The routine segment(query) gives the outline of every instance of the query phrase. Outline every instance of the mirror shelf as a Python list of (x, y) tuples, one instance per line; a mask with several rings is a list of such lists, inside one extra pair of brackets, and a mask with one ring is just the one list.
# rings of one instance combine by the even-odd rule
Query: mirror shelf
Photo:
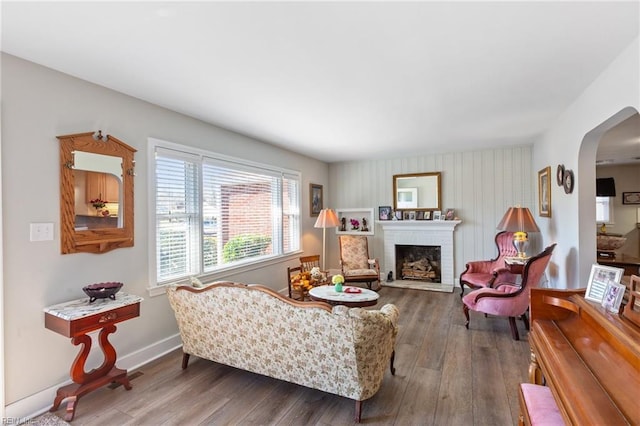
[(60, 219), (61, 253), (66, 254), (79, 252), (102, 253), (121, 247), (132, 247), (134, 242), (134, 205), (133, 182), (135, 162), (134, 157), (135, 149), (112, 136), (90, 132), (56, 137), (60, 144)]

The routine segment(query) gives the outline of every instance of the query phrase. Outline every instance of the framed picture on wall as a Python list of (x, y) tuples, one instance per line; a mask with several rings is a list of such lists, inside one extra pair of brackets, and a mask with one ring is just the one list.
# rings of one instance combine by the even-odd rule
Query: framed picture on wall
[(551, 195), (550, 172), (551, 171), (550, 167), (546, 167), (538, 172), (538, 206), (539, 216), (544, 217), (551, 217)]
[(640, 204), (640, 192), (623, 192), (622, 195), (622, 203), (625, 204)]
[(323, 208), (323, 186), (318, 184), (310, 183), (310, 216), (318, 216), (320, 212)]

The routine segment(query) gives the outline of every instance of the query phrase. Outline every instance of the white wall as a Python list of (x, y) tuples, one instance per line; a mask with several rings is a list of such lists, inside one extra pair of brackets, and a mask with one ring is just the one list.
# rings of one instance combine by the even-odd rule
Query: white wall
[[(374, 207), (376, 219), (379, 206), (393, 206), (392, 176), (396, 174), (431, 172), (442, 172), (442, 209), (453, 208), (462, 222), (456, 229), (454, 235), (454, 273), (457, 279), (468, 261), (494, 258), (497, 253), (494, 240), (497, 225), (502, 218), (508, 207), (518, 205), (529, 207), (533, 213), (535, 196), (533, 191), (531, 146), (517, 146), (511, 147), (442, 154), (418, 155), (408, 158), (402, 158), (330, 164), (330, 206), (336, 208)], [(383, 233), (380, 225), (376, 225), (375, 234), (370, 241), (370, 255), (383, 258)], [(327, 236), (327, 244), (331, 249), (330, 263), (337, 266), (339, 254), (335, 232), (331, 232), (332, 239)], [(533, 234), (531, 252), (540, 248), (536, 238)]]
[[(48, 406), (53, 400), (52, 388), (69, 379), (69, 368), (78, 350), (68, 339), (44, 328), (43, 307), (82, 297), (82, 286), (96, 282), (120, 281), (125, 283), (123, 291), (143, 296), (141, 317), (118, 325), (118, 332), (110, 337), (122, 359), (177, 334), (175, 320), (164, 295), (156, 297), (148, 296), (147, 191), (147, 138), (152, 137), (212, 150), (224, 154), (302, 171), (303, 243), (306, 251), (320, 253), (322, 230), (312, 228), (316, 218), (309, 217), (308, 196), (309, 182), (323, 184), (328, 198), (328, 168), (326, 164), (220, 128), (11, 56), (2, 54), (2, 195), (4, 238), (4, 292), (6, 403), (10, 405), (44, 390)], [(102, 254), (60, 254), (59, 229), (59, 146), (56, 136), (99, 129), (122, 140), (136, 149), (135, 208), (135, 246)], [(292, 259), (225, 279), (265, 284), (275, 289), (286, 287), (286, 266), (297, 262)], [(55, 231), (55, 241), (29, 243), (29, 226), (30, 222), (53, 222)], [(33, 413), (12, 410), (10, 415), (23, 416)]]
[(558, 243), (553, 256), (550, 271), (552, 286), (559, 288), (577, 288), (586, 287), (591, 265), (596, 261), (596, 235), (594, 231), (595, 215), (595, 160), (598, 143), (603, 133), (640, 110), (640, 47), (637, 39), (603, 72), (559, 118), (555, 124), (534, 147), (533, 156), (534, 173), (547, 166), (551, 166), (553, 171), (559, 163), (574, 171), (576, 180), (573, 194), (565, 194), (561, 187), (552, 184), (552, 218), (537, 220), (545, 241)]

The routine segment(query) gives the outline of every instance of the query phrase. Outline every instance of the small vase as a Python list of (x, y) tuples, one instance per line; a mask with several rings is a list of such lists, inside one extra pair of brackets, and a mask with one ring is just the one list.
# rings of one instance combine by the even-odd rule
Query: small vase
[(336, 284), (335, 284), (334, 288), (336, 292), (342, 292), (343, 288), (342, 283), (338, 283)]

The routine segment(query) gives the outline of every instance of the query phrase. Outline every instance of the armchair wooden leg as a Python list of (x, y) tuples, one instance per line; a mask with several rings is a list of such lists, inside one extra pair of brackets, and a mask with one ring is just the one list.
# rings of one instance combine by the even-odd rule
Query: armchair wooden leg
[(361, 419), (362, 403), (362, 401), (355, 400), (355, 421), (356, 423), (360, 423)]
[(464, 295), (464, 285), (461, 281), (460, 283), (460, 287), (461, 289), (460, 298), (462, 299)]
[(394, 358), (395, 360), (395, 350), (394, 350), (391, 355), (390, 362), (390, 370), (392, 375), (395, 375)]
[(519, 340), (519, 335), (516, 322), (515, 317), (509, 317), (509, 321), (511, 330), (512, 336), (514, 340)]
[(469, 324), (470, 320), (469, 315), (469, 309), (467, 305), (463, 305), (463, 312), (466, 318), (465, 328), (469, 329)]

